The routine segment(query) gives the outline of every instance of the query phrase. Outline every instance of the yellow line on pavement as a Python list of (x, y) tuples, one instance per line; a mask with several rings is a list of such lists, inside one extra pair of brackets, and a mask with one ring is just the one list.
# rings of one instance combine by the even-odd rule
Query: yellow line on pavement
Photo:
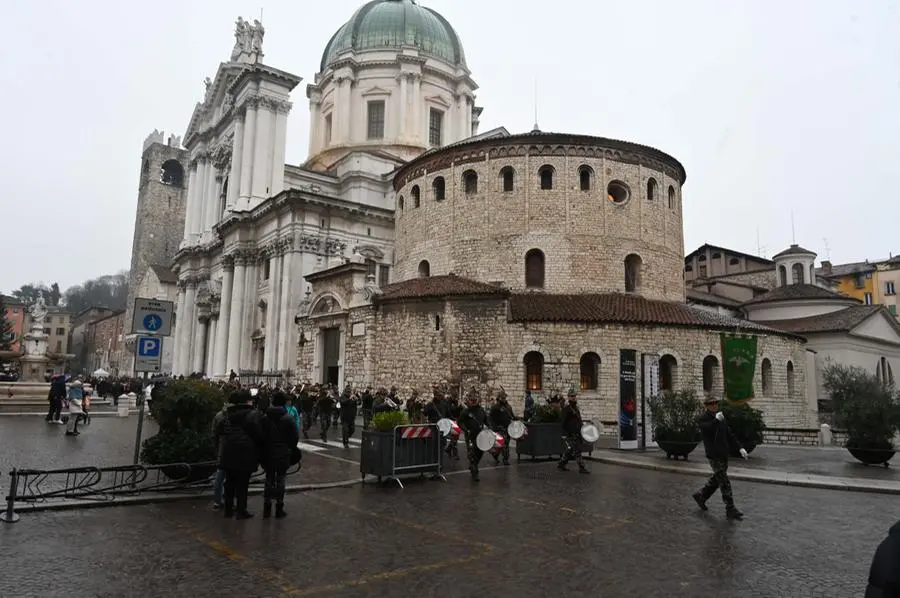
[(291, 582), (279, 574), (262, 566), (251, 559), (220, 541), (210, 539), (199, 533), (194, 533), (195, 539), (217, 553), (232, 561), (237, 563), (247, 571), (280, 588), (283, 594), (290, 595), (303, 590), (293, 585)]

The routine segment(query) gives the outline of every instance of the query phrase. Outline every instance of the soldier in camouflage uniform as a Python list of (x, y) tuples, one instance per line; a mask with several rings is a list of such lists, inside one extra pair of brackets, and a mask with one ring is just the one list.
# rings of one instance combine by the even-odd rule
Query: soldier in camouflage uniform
[(577, 402), (577, 395), (573, 387), (568, 391), (568, 402), (562, 410), (562, 425), (564, 437), (564, 454), (558, 465), (559, 470), (567, 471), (567, 463), (574, 458), (578, 464), (579, 472), (585, 474), (589, 473), (583, 462), (581, 429), (583, 425), (583, 420)]
[(713, 470), (713, 475), (702, 489), (692, 496), (702, 510), (707, 511), (706, 502), (714, 493), (717, 489), (721, 489), (721, 495), (726, 507), (726, 516), (730, 519), (740, 520), (744, 516), (735, 506), (730, 481), (727, 474), (729, 453), (731, 447), (737, 448), (742, 458), (747, 459), (747, 452), (740, 444), (728, 425), (723, 414), (719, 410), (719, 400), (713, 397), (708, 397), (704, 402), (707, 411), (697, 419), (703, 438), (707, 458)]
[(497, 433), (502, 435), (504, 439), (504, 445), (500, 453), (494, 456), (495, 463), (499, 463), (499, 458), (502, 456), (504, 466), (509, 466), (510, 450), (511, 441), (508, 430), (509, 425), (515, 418), (514, 414), (510, 405), (509, 405), (505, 391), (501, 389), (498, 393), (496, 399), (489, 412), (489, 418), (491, 429)]
[(483, 456), (483, 452), (478, 447), (476, 443), (476, 437), (484, 428), (487, 418), (485, 410), (479, 403), (479, 398), (474, 388), (466, 396), (465, 406), (459, 416), (458, 424), (464, 432), (470, 473), (473, 481), (479, 481), (479, 473), (478, 466)]

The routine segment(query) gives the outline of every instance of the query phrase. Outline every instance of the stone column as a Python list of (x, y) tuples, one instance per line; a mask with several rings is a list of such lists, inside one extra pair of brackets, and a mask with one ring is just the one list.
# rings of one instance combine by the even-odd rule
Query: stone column
[(185, 292), (182, 282), (178, 280), (178, 289), (176, 307), (176, 314), (174, 336), (174, 345), (172, 371), (173, 375), (181, 374), (180, 364), (183, 354), (187, 349), (183, 341), (183, 337), (184, 325), (186, 321), (185, 314)]
[(214, 346), (213, 365), (211, 374), (217, 377), (222, 376), (227, 376), (226, 364), (228, 345), (234, 275), (234, 261), (227, 256), (223, 261), (223, 278), (221, 294), (219, 319), (220, 323), (217, 327)]
[(254, 146), (256, 139), (256, 131), (257, 111), (255, 103), (248, 102), (246, 106), (243, 136), (241, 166), (240, 173), (239, 210), (245, 210), (249, 208), (252, 189), (252, 185), (254, 150)]
[(267, 300), (265, 349), (264, 360), (264, 369), (269, 370), (276, 369), (277, 359), (277, 345), (279, 320), (278, 305), (280, 298), (280, 291), (279, 284), (281, 276), (281, 257), (274, 253), (269, 259), (270, 267), (270, 275)]
[(255, 318), (258, 307), (257, 303), (258, 275), (258, 261), (255, 253), (246, 265), (244, 296), (243, 317), (241, 328), (242, 341), (241, 345), (240, 362), (242, 366), (250, 366), (252, 362), (252, 348), (251, 335), (254, 329)]
[(290, 345), (292, 337), (293, 321), (291, 305), (291, 291), (293, 280), (292, 270), (294, 253), (291, 240), (287, 240), (284, 247), (285, 252), (282, 259), (282, 268), (280, 288), (281, 294), (279, 305), (279, 316), (278, 359), (276, 367), (281, 370), (294, 370), (296, 366), (289, 363)]
[(269, 196), (269, 186), (271, 179), (272, 155), (272, 128), (273, 114), (270, 108), (268, 98), (260, 98), (257, 106), (255, 150), (253, 161), (252, 187), (251, 196), (251, 208)]
[(235, 208), (240, 194), (242, 162), (243, 156), (244, 130), (244, 125), (243, 118), (239, 117), (235, 120), (234, 129), (234, 134), (230, 172), (228, 180), (228, 188), (226, 200), (226, 209), (231, 210)]
[(427, 145), (427, 137), (423, 131), (428, 128), (423, 126), (422, 117), (421, 75), (414, 73), (411, 77), (411, 114), (412, 121), (409, 138), (414, 140), (419, 144)]
[(309, 147), (308, 156), (316, 155), (322, 146), (323, 138), (322, 128), (321, 99), (319, 92), (309, 92), (310, 121), (309, 142)]
[(281, 192), (284, 188), (284, 174), (287, 130), (287, 119), (291, 104), (285, 101), (278, 101), (275, 106), (273, 142), (273, 161), (271, 167), (271, 179), (269, 185), (269, 196), (274, 196)]
[(211, 230), (218, 199), (215, 193), (215, 169), (209, 157), (205, 163), (205, 180), (202, 211), (202, 231), (201, 242), (205, 243), (210, 240)]
[(246, 256), (239, 254), (234, 257), (233, 284), (228, 324), (228, 338), (225, 370), (238, 372), (240, 368), (240, 358), (243, 341), (243, 332), (242, 328), (243, 322), (245, 288), (246, 278)]
[(341, 100), (342, 104), (341, 109), (343, 115), (341, 128), (342, 130), (341, 138), (344, 143), (349, 143), (352, 139), (352, 116), (354, 112), (352, 104), (352, 86), (353, 80), (349, 77), (344, 77), (340, 84), (342, 89), (341, 96)]
[(413, 133), (409, 127), (410, 114), (408, 108), (409, 101), (408, 90), (408, 79), (406, 73), (400, 73), (400, 112), (401, 116), (400, 129), (400, 140), (405, 141), (411, 137)]
[(207, 177), (208, 163), (205, 151), (198, 157), (198, 180), (197, 191), (192, 208), (193, 236), (193, 241), (195, 244), (199, 242), (203, 232), (205, 223), (204, 221), (207, 186), (208, 188)]
[(198, 183), (197, 168), (197, 161), (191, 161), (188, 185), (188, 190), (185, 211), (185, 219), (184, 232), (182, 246), (186, 245), (191, 241), (194, 230), (193, 215), (193, 205), (196, 199)]
[(208, 324), (208, 316), (201, 317), (197, 315), (193, 341), (193, 347), (191, 369), (192, 372), (202, 372), (205, 364), (205, 355), (206, 335)]
[(458, 94), (456, 97), (455, 111), (456, 115), (454, 124), (455, 138), (447, 141), (451, 143), (458, 141), (462, 139), (465, 125), (464, 107), (465, 97), (463, 94)]
[(184, 315), (180, 319), (184, 327), (184, 336), (182, 337), (181, 346), (185, 349), (182, 353), (179, 361), (181, 373), (185, 375), (189, 374), (193, 359), (193, 353), (197, 350), (193, 343), (195, 326), (197, 320), (196, 315), (196, 301), (197, 280), (191, 278), (187, 279), (187, 285), (185, 293), (185, 304)]
[(215, 344), (217, 336), (218, 317), (212, 316), (211, 315), (208, 326), (208, 332), (206, 342), (205, 362), (203, 371), (211, 378), (213, 375), (215, 348)]

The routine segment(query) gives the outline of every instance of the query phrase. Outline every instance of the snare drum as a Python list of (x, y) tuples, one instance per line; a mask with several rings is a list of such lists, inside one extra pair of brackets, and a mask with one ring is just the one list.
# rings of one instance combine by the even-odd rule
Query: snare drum
[(520, 420), (515, 420), (509, 424), (507, 431), (510, 438), (518, 440), (522, 438), (527, 435), (527, 428), (524, 422)]
[(594, 424), (589, 422), (584, 424), (581, 429), (580, 433), (583, 440), (588, 443), (593, 443), (599, 440), (600, 435), (600, 431), (598, 427)]
[(504, 449), (505, 445), (505, 439), (503, 435), (495, 431), (495, 443), (493, 448), (489, 451), (491, 455), (496, 456)]
[(502, 436), (490, 430), (486, 429), (480, 432), (476, 437), (475, 443), (478, 449), (484, 452), (488, 452), (496, 448), (497, 438), (500, 437), (502, 442)]

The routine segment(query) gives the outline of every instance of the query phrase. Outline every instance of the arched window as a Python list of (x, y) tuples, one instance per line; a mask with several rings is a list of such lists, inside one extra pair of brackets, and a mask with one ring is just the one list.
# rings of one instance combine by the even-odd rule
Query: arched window
[(647, 180), (647, 200), (652, 201), (656, 199), (658, 186), (657, 181), (652, 177)]
[(415, 185), (411, 190), (411, 194), (413, 201), (413, 207), (416, 208), (420, 207), (420, 189), (418, 185)]
[(590, 191), (592, 187), (592, 183), (594, 175), (593, 169), (587, 165), (582, 165), (578, 171), (579, 175), (580, 189), (582, 191)]
[(761, 366), (761, 383), (763, 396), (766, 396), (770, 394), (772, 390), (772, 368), (771, 361), (767, 358), (763, 358)]
[(677, 369), (678, 367), (676, 358), (670, 354), (666, 354), (661, 357), (659, 361), (659, 387), (661, 391), (674, 391), (677, 380)]
[(641, 287), (641, 280), (642, 260), (640, 256), (636, 254), (629, 254), (624, 261), (625, 287), (625, 292), (637, 292)]
[(160, 182), (164, 184), (179, 187), (183, 185), (184, 175), (184, 170), (180, 163), (177, 160), (171, 159), (162, 164), (160, 174)]
[(707, 393), (712, 393), (717, 389), (719, 361), (714, 355), (709, 355), (704, 358), (702, 365), (703, 392)]
[(539, 249), (530, 249), (525, 256), (525, 281), (526, 287), (533, 288), (543, 288), (545, 281), (545, 257), (543, 252)]
[(729, 259), (729, 265), (736, 266), (734, 265), (739, 265), (740, 261), (739, 258), (737, 258), (733, 257)]
[(792, 267), (792, 284), (796, 285), (804, 282), (803, 278), (804, 276), (804, 269), (801, 263), (795, 263)]
[(510, 166), (506, 166), (500, 170), (500, 174), (502, 185), (503, 192), (514, 192), (515, 174), (514, 169)]
[(788, 360), (786, 370), (787, 386), (788, 396), (789, 398), (794, 396), (795, 386), (795, 375), (794, 366), (792, 362)]
[(589, 352), (583, 354), (580, 359), (580, 391), (594, 391), (598, 389), (599, 385), (599, 381), (600, 357), (595, 353)]
[(668, 205), (669, 209), (675, 209), (676, 195), (675, 189), (671, 184), (668, 188)]
[(404, 209), (404, 200), (403, 196), (400, 196), (398, 202), (398, 206), (400, 211), (403, 211)]
[(464, 191), (466, 195), (473, 195), (478, 193), (478, 174), (473, 170), (466, 170), (463, 174)]
[(426, 260), (422, 260), (418, 266), (418, 277), (421, 278), (430, 277), (430, 263)]
[(543, 355), (539, 352), (533, 351), (526, 354), (523, 361), (524, 363), (526, 390), (533, 391), (538, 391), (542, 390), (542, 384), (544, 360)]
[(779, 286), (787, 286), (787, 270), (784, 265), (780, 265), (778, 269), (779, 271)]
[(553, 189), (554, 168), (550, 165), (544, 165), (538, 171), (540, 182), (540, 188), (543, 190), (549, 190)]
[(445, 198), (445, 179), (439, 176), (434, 179), (432, 183), (432, 189), (435, 201), (443, 201)]

